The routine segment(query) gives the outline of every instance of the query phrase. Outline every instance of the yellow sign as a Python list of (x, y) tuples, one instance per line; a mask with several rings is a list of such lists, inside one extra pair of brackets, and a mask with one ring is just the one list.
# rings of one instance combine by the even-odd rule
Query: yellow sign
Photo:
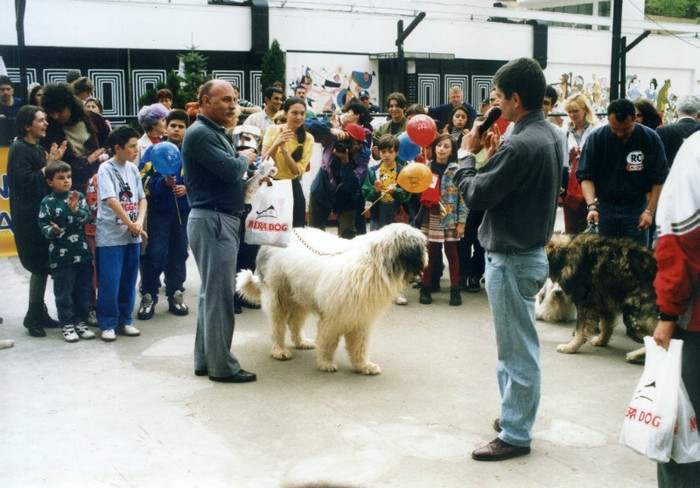
[(11, 226), (11, 220), (9, 196), (9, 188), (7, 174), (7, 170), (9, 151), (9, 147), (0, 147), (0, 243), (0, 257), (16, 256), (17, 252), (14, 239), (14, 235)]

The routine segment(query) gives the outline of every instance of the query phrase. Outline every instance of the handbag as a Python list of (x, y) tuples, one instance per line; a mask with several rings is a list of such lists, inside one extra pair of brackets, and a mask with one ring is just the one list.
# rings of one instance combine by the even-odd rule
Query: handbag
[(684, 383), (681, 380), (678, 401), (678, 411), (676, 425), (674, 432), (671, 457), (675, 462), (680, 464), (696, 462), (700, 461), (700, 435), (697, 429), (697, 420), (696, 413), (689, 399)]
[(292, 180), (274, 180), (268, 184), (263, 184), (250, 200), (251, 210), (246, 218), (245, 225), (245, 242), (254, 245), (270, 245), (280, 247), (286, 247), (291, 239), (293, 215), (293, 205)]
[(644, 370), (626, 410), (619, 442), (647, 457), (658, 462), (668, 462), (671, 456), (674, 428), (678, 411), (678, 402), (681, 379), (681, 360), (683, 340), (672, 339), (667, 350), (657, 344), (651, 336), (645, 337), (646, 356)]
[(578, 165), (579, 158), (576, 158), (572, 165), (567, 186), (566, 193), (563, 199), (563, 203), (565, 207), (572, 211), (578, 211), (584, 201), (582, 189), (575, 173)]

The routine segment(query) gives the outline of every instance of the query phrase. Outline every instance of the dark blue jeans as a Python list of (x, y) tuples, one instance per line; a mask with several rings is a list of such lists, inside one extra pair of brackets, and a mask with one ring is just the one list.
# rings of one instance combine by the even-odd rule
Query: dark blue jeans
[(60, 326), (74, 325), (87, 320), (89, 305), (92, 298), (92, 278), (93, 270), (91, 260), (75, 263), (67, 266), (63, 266), (50, 270), (54, 283), (54, 293)]
[(146, 250), (146, 258), (143, 264), (141, 289), (141, 293), (149, 293), (154, 301), (158, 302), (158, 292), (161, 285), (160, 278), (161, 273), (165, 274), (166, 295), (169, 299), (175, 291), (184, 291), (183, 285), (186, 278), (186, 261), (188, 257), (188, 251), (187, 224), (189, 212), (180, 212), (180, 221), (176, 212), (153, 212), (148, 212), (148, 244)]
[(627, 204), (618, 204), (602, 202), (598, 203), (599, 213), (599, 224), (598, 228), (600, 235), (611, 237), (626, 237), (634, 240), (645, 247), (648, 247), (649, 231), (638, 229), (640, 215), (644, 212), (647, 204), (646, 200), (643, 196), (638, 202)]

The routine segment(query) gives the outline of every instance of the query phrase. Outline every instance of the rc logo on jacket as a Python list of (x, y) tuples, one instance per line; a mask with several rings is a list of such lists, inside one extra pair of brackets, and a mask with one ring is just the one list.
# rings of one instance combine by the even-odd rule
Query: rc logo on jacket
[(644, 153), (641, 151), (633, 151), (628, 154), (626, 159), (627, 163), (627, 170), (632, 172), (641, 171), (644, 169)]

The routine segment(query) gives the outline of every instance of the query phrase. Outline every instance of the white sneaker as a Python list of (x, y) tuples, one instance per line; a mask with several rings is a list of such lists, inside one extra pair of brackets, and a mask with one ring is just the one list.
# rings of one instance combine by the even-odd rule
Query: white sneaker
[(405, 296), (401, 293), (395, 297), (395, 303), (398, 305), (405, 305), (407, 304), (407, 300)]
[(62, 331), (63, 336), (66, 341), (66, 342), (73, 343), (78, 341), (79, 337), (75, 329), (72, 325), (65, 325), (67, 326), (63, 326)]
[(90, 311), (87, 320), (87, 325), (92, 326), (96, 326), (99, 324), (98, 323), (95, 310), (91, 310), (93, 311)]
[(86, 340), (93, 339), (96, 337), (94, 333), (88, 327), (85, 322), (81, 322), (75, 326), (75, 330), (80, 338)]
[(118, 328), (118, 332), (122, 335), (133, 337), (141, 335), (140, 334), (140, 330), (135, 327), (131, 325), (126, 325)]
[(114, 330), (112, 329), (106, 329), (108, 330), (103, 330), (101, 334), (101, 338), (102, 340), (107, 342), (111, 342), (116, 340), (116, 335)]

